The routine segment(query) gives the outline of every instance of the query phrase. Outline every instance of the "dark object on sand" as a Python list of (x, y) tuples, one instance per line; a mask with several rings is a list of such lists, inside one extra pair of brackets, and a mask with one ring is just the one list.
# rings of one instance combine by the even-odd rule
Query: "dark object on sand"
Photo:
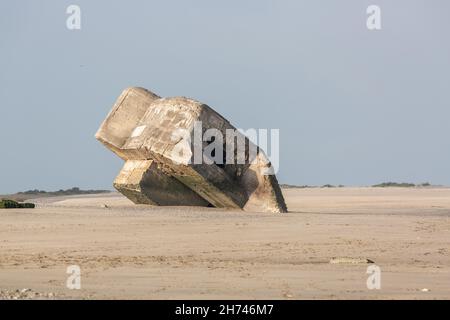
[(15, 201), (5, 199), (7, 200), (0, 200), (0, 209), (19, 208), (35, 208), (35, 204), (31, 203), (19, 203)]

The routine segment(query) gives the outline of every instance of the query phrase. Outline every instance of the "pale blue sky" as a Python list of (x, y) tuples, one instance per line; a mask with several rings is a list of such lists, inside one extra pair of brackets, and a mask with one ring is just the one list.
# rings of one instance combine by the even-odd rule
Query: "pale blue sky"
[[(280, 128), (281, 146), (279, 182), (295, 184), (320, 184), (368, 185), (388, 180), (450, 184), (450, 2), (445, 0), (371, 1), (359, 0), (337, 1), (260, 0), (100, 1), (74, 0), (10, 1), (0, 2), (0, 89), (1, 109), (0, 194), (33, 188), (50, 190), (78, 186), (84, 188), (111, 188), (112, 181), (120, 169), (122, 161), (94, 139), (95, 132), (121, 91), (127, 86), (143, 86), (163, 96), (189, 96), (209, 104), (239, 128)], [(71, 4), (80, 5), (82, 12), (82, 30), (70, 32), (66, 27), (66, 7)], [(382, 31), (369, 31), (366, 27), (366, 7), (371, 4), (380, 5), (382, 15)]]

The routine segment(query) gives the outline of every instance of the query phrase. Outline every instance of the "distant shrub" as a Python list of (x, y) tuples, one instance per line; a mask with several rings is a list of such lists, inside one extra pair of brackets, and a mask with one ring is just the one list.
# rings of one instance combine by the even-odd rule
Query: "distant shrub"
[(0, 203), (0, 208), (18, 208), (20, 207), (18, 202), (11, 200), (1, 200)]
[(79, 195), (88, 194), (107, 193), (111, 191), (107, 190), (81, 190), (81, 189), (77, 187), (72, 187), (74, 188), (67, 189), (65, 190), (61, 189), (57, 191), (47, 191), (35, 189), (33, 190), (29, 190), (22, 192), (18, 192), (19, 195), (33, 195), (31, 196), (38, 195), (58, 196), (65, 195)]
[(304, 185), (296, 185), (284, 184), (280, 184), (280, 187), (283, 188), (287, 189), (302, 188), (314, 188), (314, 186)]
[(35, 208), (35, 204), (31, 203), (21, 203), (19, 204), (21, 208), (31, 208), (29, 209)]
[(35, 208), (35, 204), (31, 203), (19, 203), (15, 201), (6, 199), (0, 201), (0, 208), (4, 209), (17, 208)]
[(389, 182), (385, 182), (383, 183), (378, 184), (371, 186), (374, 187), (415, 187), (416, 185), (412, 183), (403, 183)]

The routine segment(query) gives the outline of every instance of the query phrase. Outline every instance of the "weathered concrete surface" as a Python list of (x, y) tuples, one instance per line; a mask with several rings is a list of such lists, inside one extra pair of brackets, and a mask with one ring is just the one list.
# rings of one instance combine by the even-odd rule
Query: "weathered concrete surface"
[(173, 206), (177, 205), (188, 206), (207, 206), (208, 202), (202, 198), (186, 186), (171, 176), (166, 174), (158, 169), (156, 161), (150, 160), (128, 160), (116, 178), (113, 185), (120, 192), (135, 203), (141, 204)]
[[(237, 157), (232, 163), (220, 164), (215, 162), (208, 147), (211, 142), (202, 135), (209, 129), (215, 129), (227, 138), (227, 130), (236, 130), (228, 121), (208, 106), (200, 102), (184, 97), (162, 98), (144, 88), (128, 88), (121, 94), (110, 113), (101, 126), (96, 135), (97, 139), (123, 159), (137, 161), (126, 164), (114, 183), (115, 187), (135, 203), (166, 205), (210, 205), (227, 208), (241, 208), (248, 211), (287, 212), (285, 203), (275, 175), (264, 175), (264, 171), (270, 167), (269, 159), (241, 133), (235, 133), (246, 143), (245, 154), (246, 163), (237, 164)], [(226, 157), (231, 153), (237, 154), (237, 144), (226, 140), (223, 144)], [(193, 130), (199, 120), (202, 124), (201, 138), (195, 137), (199, 130)], [(199, 149), (204, 161), (192, 161)], [(136, 166), (131, 173), (127, 166)], [(255, 153), (248, 152), (254, 147)], [(182, 183), (183, 189), (175, 181)], [(201, 141), (201, 145), (196, 144), (195, 141)]]
[(112, 151), (116, 153), (120, 157), (125, 160), (132, 159), (122, 148), (136, 127), (139, 121), (145, 113), (152, 101), (160, 97), (147, 90), (142, 88), (128, 88), (122, 92), (115, 104), (98, 131), (95, 137)]

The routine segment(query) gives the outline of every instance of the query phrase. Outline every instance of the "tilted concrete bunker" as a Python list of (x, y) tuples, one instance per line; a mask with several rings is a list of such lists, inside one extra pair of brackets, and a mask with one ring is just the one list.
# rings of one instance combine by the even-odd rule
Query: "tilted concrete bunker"
[[(132, 87), (124, 90), (95, 135), (98, 140), (125, 161), (124, 167), (114, 181), (115, 188), (136, 204), (144, 204), (166, 206), (209, 206), (242, 209), (246, 211), (275, 212), (287, 212), (286, 205), (280, 188), (267, 156), (245, 136), (240, 133), (224, 118), (208, 106), (200, 102), (184, 97), (162, 98), (143, 88)], [(223, 145), (219, 162), (212, 146)], [(207, 137), (210, 132), (218, 134), (212, 138)], [(244, 143), (245, 147), (239, 148), (239, 141)], [(215, 141), (220, 135), (226, 138)]]

